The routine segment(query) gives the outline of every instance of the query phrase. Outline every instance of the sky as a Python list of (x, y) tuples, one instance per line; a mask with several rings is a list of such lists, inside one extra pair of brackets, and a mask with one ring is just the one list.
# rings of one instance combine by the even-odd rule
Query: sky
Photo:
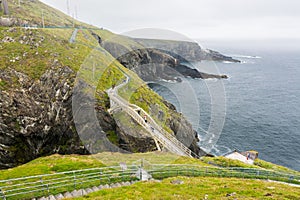
[[(197, 39), (296, 39), (300, 39), (300, 0), (147, 0), (47, 0), (42, 1), (72, 16), (77, 9), (77, 16), (78, 20), (119, 33), (123, 33), (132, 30), (144, 28), (155, 28), (171, 30), (185, 35), (190, 38)], [(69, 13), (67, 7), (69, 1)]]

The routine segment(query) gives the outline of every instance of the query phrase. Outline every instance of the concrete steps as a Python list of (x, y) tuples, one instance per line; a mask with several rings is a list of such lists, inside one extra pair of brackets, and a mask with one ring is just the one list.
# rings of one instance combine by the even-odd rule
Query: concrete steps
[(34, 198), (31, 200), (60, 200), (66, 198), (71, 198), (83, 196), (93, 192), (96, 192), (103, 189), (116, 188), (118, 187), (129, 186), (137, 182), (138, 181), (126, 181), (128, 182), (115, 183), (102, 185), (91, 187), (93, 188), (88, 188), (84, 189), (74, 190), (71, 192), (67, 192), (54, 195), (52, 195), (45, 197)]

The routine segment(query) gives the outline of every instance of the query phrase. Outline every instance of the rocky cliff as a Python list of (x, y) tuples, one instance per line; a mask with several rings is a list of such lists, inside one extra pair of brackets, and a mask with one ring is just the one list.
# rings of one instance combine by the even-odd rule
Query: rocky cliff
[(25, 74), (12, 69), (1, 70), (0, 81), (8, 83), (17, 82), (18, 87), (2, 90), (0, 92), (0, 103), (1, 107), (0, 116), (0, 168), (11, 167), (27, 162), (40, 156), (56, 153), (66, 154), (67, 153), (78, 153), (83, 154), (87, 152), (81, 144), (75, 129), (72, 119), (71, 105), (72, 85), (75, 73), (68, 67), (63, 67), (57, 70), (51, 69), (47, 70), (38, 80), (34, 80)]
[[(93, 108), (96, 112), (97, 120), (101, 127), (104, 135), (110, 142), (124, 150), (132, 152), (143, 152), (157, 150), (153, 139), (142, 130), (138, 129), (135, 121), (122, 113), (120, 118), (110, 115), (107, 110), (110, 105), (105, 90), (118, 83), (122, 73), (120, 69), (124, 71), (126, 67), (132, 71), (133, 79), (142, 82), (136, 74), (145, 79), (150, 77), (155, 78), (159, 74), (161, 78), (173, 79), (182, 76), (193, 76), (197, 78), (203, 78), (201, 73), (190, 69), (177, 63), (176, 59), (171, 54), (155, 49), (145, 48), (140, 44), (129, 38), (118, 36), (106, 30), (97, 30), (93, 27), (93, 35), (89, 30), (83, 29), (78, 32), (75, 43), (69, 43), (69, 39), (73, 32), (73, 29), (48, 28), (44, 29), (26, 29), (18, 27), (13, 28), (1, 26), (0, 31), (0, 107), (0, 168), (7, 168), (16, 166), (41, 156), (57, 153), (64, 154), (86, 154), (90, 153), (87, 148), (82, 142), (75, 124), (72, 109), (72, 98), (74, 94), (75, 80), (78, 70), (87, 64), (87, 59), (93, 50), (97, 50), (97, 60), (96, 65), (101, 68), (107, 66), (102, 77), (96, 85), (91, 85), (92, 80), (87, 80), (82, 84), (83, 88), (93, 87), (98, 89), (95, 95), (96, 103)], [(175, 107), (164, 100), (144, 84), (143, 88), (139, 88), (132, 94), (135, 103), (140, 105), (158, 120), (165, 122), (164, 128), (186, 144), (191, 150), (200, 155), (206, 154), (197, 146), (198, 138), (190, 123), (182, 115), (176, 111)], [(51, 23), (62, 18), (65, 23), (69, 22), (69, 17), (64, 18), (63, 14), (35, 0), (25, 2), (20, 9), (15, 2), (9, 2), (9, 6), (12, 8), (11, 17), (23, 21), (30, 21), (33, 25), (38, 18), (30, 9), (44, 9), (46, 17)], [(91, 79), (94, 75), (94, 70), (87, 70), (83, 72), (86, 77)], [(118, 38), (112, 43), (105, 43), (105, 38), (114, 36)], [(115, 58), (119, 61), (109, 65)], [(81, 23), (75, 22), (81, 26), (90, 27)], [(139, 66), (150, 66), (145, 70)]]
[[(86, 30), (81, 31), (76, 38), (77, 43), (71, 45), (68, 41), (74, 30), (40, 29), (29, 29), (1, 27), (0, 34), (1, 61), (0, 66), (0, 106), (0, 168), (10, 168), (29, 161), (38, 157), (55, 153), (66, 154), (86, 154), (90, 153), (82, 142), (75, 125), (72, 110), (72, 99), (77, 71), (93, 49), (87, 43), (100, 47), (98, 54), (98, 66), (104, 66), (114, 59), (110, 54), (99, 46), (93, 36)], [(112, 65), (106, 73), (111, 73), (103, 75), (99, 83), (101, 87), (96, 95), (98, 100), (95, 108), (98, 121), (105, 135), (111, 143), (129, 152), (143, 152), (157, 150), (153, 138), (137, 128), (137, 124), (127, 116), (125, 120), (130, 121), (131, 126), (107, 113), (110, 104), (104, 90), (114, 85), (119, 78), (120, 71)], [(150, 89), (145, 87), (142, 92), (138, 91), (133, 95), (139, 95), (138, 102), (143, 104), (148, 109), (150, 114), (166, 121), (166, 128), (179, 139), (183, 139), (192, 150), (200, 155), (204, 154), (197, 145), (198, 139), (192, 127), (185, 118), (176, 112), (175, 108), (167, 103)], [(108, 33), (104, 30), (99, 30), (96, 34), (102, 36)], [(91, 77), (93, 71), (87, 71), (87, 77)], [(163, 62), (167, 62), (170, 57), (168, 55)], [(86, 86), (90, 84), (87, 80)], [(110, 71), (111, 67), (115, 70)]]
[[(105, 49), (118, 59), (119, 62), (129, 69), (135, 72), (145, 81), (156, 81), (162, 79), (166, 80), (181, 81), (180, 77), (203, 78), (201, 79), (212, 78), (227, 78), (227, 75), (219, 75), (203, 73), (189, 67), (181, 63), (182, 61), (189, 62), (181, 56), (191, 57), (195, 57), (194, 53), (201, 52), (201, 49), (199, 52), (194, 50), (200, 48), (195, 42), (192, 46), (186, 46), (186, 43), (181, 42), (175, 43), (178, 48), (179, 49), (171, 49), (168, 51), (161, 49), (147, 47), (141, 48), (126, 49), (122, 44), (117, 44), (110, 41), (105, 42), (101, 43)], [(178, 52), (179, 50), (183, 53), (179, 55), (170, 51), (174, 51)], [(188, 55), (191, 51), (192, 56)], [(172, 48), (170, 47), (163, 47), (166, 48)], [(188, 52), (183, 52), (186, 50)]]
[(146, 47), (149, 48), (154, 48), (167, 53), (182, 62), (190, 62), (206, 60), (220, 61), (235, 62), (240, 62), (240, 61), (229, 56), (224, 55), (216, 51), (215, 51), (208, 49), (202, 49), (199, 44), (195, 42), (185, 41), (160, 40), (148, 39), (139, 39), (135, 38), (134, 40)]

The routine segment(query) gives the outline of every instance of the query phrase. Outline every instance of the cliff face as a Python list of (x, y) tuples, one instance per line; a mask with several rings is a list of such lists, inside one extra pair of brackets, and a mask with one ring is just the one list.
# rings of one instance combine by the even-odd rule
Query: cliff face
[[(16, 28), (5, 28), (0, 31), (1, 38), (11, 38), (11, 40), (0, 40), (5, 56), (1, 57), (0, 70), (0, 106), (0, 168), (10, 168), (25, 163), (38, 157), (55, 153), (66, 154), (86, 154), (90, 153), (82, 143), (75, 126), (72, 110), (72, 100), (75, 77), (78, 69), (83, 61), (88, 55), (90, 50), (87, 46), (79, 44), (68, 44), (69, 35), (61, 31), (62, 35), (56, 29), (54, 36), (51, 29), (43, 30), (25, 30), (25, 37), (23, 30)], [(107, 111), (110, 102), (105, 94), (105, 89), (102, 89), (100, 99), (95, 108), (98, 121), (108, 139), (117, 146), (129, 152), (144, 152), (156, 150), (156, 145), (152, 138), (141, 130), (136, 129), (137, 125), (134, 121), (127, 117), (130, 122), (131, 126), (112, 116)], [(168, 109), (159, 107), (154, 109), (154, 103), (148, 100), (142, 101), (149, 107), (150, 114), (158, 118), (162, 115), (168, 116), (165, 123), (173, 133), (195, 152), (202, 152), (196, 143), (198, 139), (191, 125), (169, 104), (163, 103)], [(132, 54), (126, 54), (120, 61), (134, 71), (142, 63), (158, 63), (162, 66), (166, 64), (172, 66), (176, 65), (173, 57), (156, 51), (137, 50)], [(91, 42), (97, 43), (90, 34), (86, 31), (79, 33), (76, 39), (80, 41), (85, 41), (89, 37)], [(99, 53), (100, 66), (111, 60), (109, 52), (104, 54)], [(106, 81), (115, 77), (103, 77), (107, 88), (114, 82)], [(162, 101), (149, 90), (147, 94), (158, 102)], [(123, 49), (122, 45), (109, 46), (116, 52)], [(142, 76), (144, 70), (136, 70)], [(151, 73), (145, 70), (146, 75)], [(19, 50), (17, 55), (15, 49)]]
[[(200, 78), (204, 79), (209, 78), (227, 78), (227, 75), (217, 75), (200, 72), (196, 69), (192, 69), (180, 63), (180, 61), (187, 61), (182, 58), (183, 54), (178, 55), (175, 53), (168, 52), (164, 50), (155, 48), (148, 48), (146, 47), (142, 49), (133, 49), (129, 50), (120, 44), (117, 44), (113, 42), (105, 42), (101, 45), (109, 52), (123, 65), (129, 69), (135, 72), (145, 81), (156, 81), (161, 79), (168, 80), (177, 81), (181, 81), (180, 77), (185, 77)], [(201, 51), (199, 45), (195, 43), (191, 43), (192, 46), (186, 45), (188, 43), (180, 42), (176, 43), (174, 42), (177, 48), (171, 49), (178, 52), (181, 51), (189, 57), (195, 58)], [(170, 48), (170, 46), (166, 47), (165, 46), (161, 48)], [(200, 51), (194, 50), (199, 49)], [(190, 51), (192, 55), (189, 54)]]
[(167, 53), (171, 55), (175, 58), (182, 62), (190, 62), (206, 60), (221, 61), (235, 62), (239, 62), (241, 61), (231, 58), (233, 57), (226, 56), (216, 51), (211, 50), (207, 49), (202, 49), (198, 44), (194, 42), (182, 41), (172, 41), (164, 40), (144, 39), (133, 39), (148, 48), (155, 48)]
[(69, 67), (65, 67), (56, 70), (52, 69), (48, 70), (42, 75), (40, 79), (35, 81), (26, 75), (13, 69), (9, 69), (1, 72), (0, 79), (10, 84), (14, 78), (20, 87), (9, 90), (0, 90), (0, 106), (1, 104), (0, 117), (1, 120), (0, 125), (0, 168), (10, 167), (18, 165), (43, 155), (48, 155), (54, 153), (78, 153), (83, 154), (87, 153), (82, 145), (74, 128), (74, 124), (72, 120), (71, 104), (72, 84), (74, 77), (74, 73)]
[[(153, 49), (146, 48), (128, 38), (121, 37), (113, 43), (103, 44), (102, 38), (114, 34), (105, 30), (95, 30), (94, 38), (88, 30), (80, 30), (76, 37), (76, 42), (71, 44), (68, 42), (73, 30), (63, 29), (29, 29), (0, 27), (0, 46), (1, 50), (0, 67), (0, 168), (7, 168), (16, 166), (41, 156), (49, 155), (54, 153), (67, 154), (89, 154), (87, 147), (83, 145), (76, 128), (72, 111), (72, 98), (74, 94), (74, 84), (77, 71), (89, 56), (93, 48), (97, 45), (100, 50), (97, 65), (104, 66), (112, 60), (111, 54), (119, 59), (127, 68), (131, 69), (144, 78), (149, 77), (156, 78), (159, 73), (161, 78), (173, 79), (176, 66), (180, 66), (172, 55)], [(137, 129), (137, 124), (127, 116), (125, 121), (120, 118), (115, 118), (107, 112), (109, 101), (105, 91), (119, 80), (116, 74), (112, 73), (108, 76), (104, 76), (98, 101), (95, 107), (97, 119), (104, 133), (111, 142), (122, 149), (132, 152), (143, 152), (157, 150), (152, 138), (141, 130)], [(204, 154), (197, 145), (198, 138), (192, 127), (184, 117), (177, 113), (174, 107), (166, 102), (160, 97), (148, 88), (139, 99), (148, 109), (150, 114), (161, 120), (162, 115), (166, 121), (166, 127), (180, 140), (200, 155)], [(38, 1), (26, 1), (16, 13), (17, 7), (16, 2), (10, 2), (13, 18), (27, 21), (32, 26), (41, 16), (34, 16), (34, 12), (29, 11), (33, 8), (38, 10), (45, 9), (47, 21), (63, 20), (67, 26), (70, 18), (63, 19), (64, 15), (55, 10), (48, 7)], [(93, 75), (92, 70), (85, 71), (87, 78)], [(144, 69), (138, 67), (151, 65), (155, 67)], [(130, 46), (140, 47), (134, 49), (128, 53)], [(123, 57), (118, 58), (122, 51), (126, 52)], [(107, 51), (96, 44), (104, 45)], [(89, 27), (81, 23), (76, 22), (75, 24)], [(90, 84), (87, 80), (83, 86)], [(125, 69), (123, 65), (118, 64), (121, 68)], [(184, 65), (182, 69), (187, 69)]]
[[(225, 78), (218, 75), (213, 75), (202, 73), (178, 63), (174, 57), (169, 54), (156, 49), (146, 48), (140, 48), (130, 47), (133, 49), (129, 49), (123, 45), (115, 43), (111, 41), (105, 41), (101, 40), (100, 46), (101, 45), (123, 65), (127, 68), (133, 71), (141, 78), (145, 81), (155, 81), (160, 79), (180, 81), (180, 77), (187, 76), (191, 76), (194, 78)], [(207, 155), (198, 145), (199, 140), (196, 131), (193, 130), (192, 126), (185, 118), (177, 112), (175, 106), (163, 100), (163, 103), (168, 109), (169, 118), (166, 120), (166, 124), (174, 134), (174, 135), (194, 152), (200, 156)], [(150, 106), (149, 112), (151, 116), (155, 116), (158, 120), (162, 120), (161, 115), (168, 115), (158, 108), (151, 102), (147, 102), (147, 100), (143, 98), (139, 100), (145, 102)], [(140, 148), (142, 152), (151, 150), (156, 149), (154, 141), (150, 139), (152, 145), (143, 145), (143, 149), (133, 141), (121, 145), (124, 146), (134, 146), (134, 149)], [(125, 141), (137, 134), (131, 134), (121, 141)], [(122, 127), (128, 129), (130, 123), (126, 123), (127, 125)], [(131, 133), (136, 132), (132, 130), (124, 132)], [(133, 121), (130, 122), (136, 125), (133, 126), (139, 126)], [(117, 120), (118, 124), (122, 124), (121, 122)], [(99, 38), (99, 36), (94, 35), (94, 37)], [(124, 137), (124, 133), (120, 135)], [(139, 142), (140, 140), (134, 139)], [(144, 141), (142, 144), (146, 144)]]

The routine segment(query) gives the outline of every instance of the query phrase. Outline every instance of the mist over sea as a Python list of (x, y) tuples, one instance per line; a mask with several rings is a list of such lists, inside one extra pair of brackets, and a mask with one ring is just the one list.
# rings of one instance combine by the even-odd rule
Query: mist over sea
[[(300, 41), (284, 40), (262, 41), (199, 41), (199, 44), (204, 47), (220, 51), (224, 54), (232, 56), (242, 61), (242, 63), (226, 63), (214, 62), (192, 63), (191, 67), (194, 67), (204, 72), (215, 72), (211, 68), (217, 67), (221, 74), (225, 74), (231, 77), (227, 80), (222, 80), (225, 90), (226, 109), (225, 122), (222, 132), (219, 139), (211, 152), (217, 155), (221, 155), (235, 149), (243, 151), (248, 150), (255, 150), (259, 152), (259, 158), (300, 171)], [(212, 113), (211, 97), (207, 88), (207, 82), (216, 83), (221, 80), (204, 80), (185, 78), (182, 83), (169, 83), (164, 81), (150, 85), (151, 88), (176, 106), (178, 110), (184, 114), (193, 125), (198, 132), (200, 137), (205, 139), (210, 122)], [(186, 89), (187, 84), (193, 88), (193, 91)], [(199, 102), (195, 105), (194, 99)], [(194, 109), (197, 105), (200, 109)], [(206, 145), (200, 142), (200, 146)]]

